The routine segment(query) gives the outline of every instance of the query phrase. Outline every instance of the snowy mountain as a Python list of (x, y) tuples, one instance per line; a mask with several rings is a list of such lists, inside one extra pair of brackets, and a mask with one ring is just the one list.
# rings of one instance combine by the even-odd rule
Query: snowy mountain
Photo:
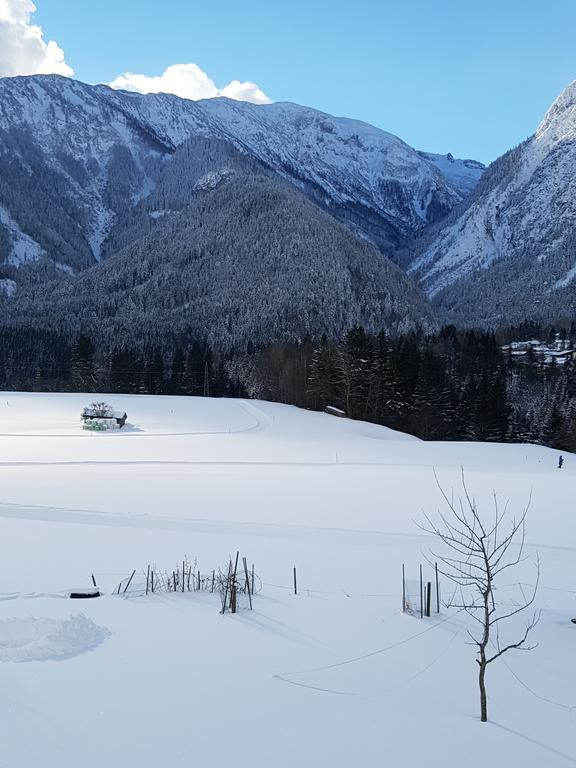
[(485, 173), (467, 204), (451, 213), (444, 222), (422, 235), (408, 251), (405, 262), (447, 319), (462, 324), (495, 325), (520, 321), (529, 316), (553, 321), (559, 317), (575, 315), (576, 306), (576, 80), (554, 102), (534, 135), (491, 165)]
[(193, 138), (180, 145), (163, 166), (153, 192), (124, 212), (119, 209), (107, 242), (112, 254), (100, 263), (73, 276), (62, 274), (58, 280), (32, 280), (18, 288), (15, 297), (4, 300), (3, 315), (7, 322), (71, 332), (87, 331), (114, 346), (120, 338), (125, 343), (169, 345), (171, 339), (203, 340), (219, 351), (245, 347), (249, 344), (321, 334), (336, 338), (358, 323), (370, 331), (406, 332), (419, 324), (430, 329), (436, 322), (430, 306), (413, 282), (375, 247), (324, 212), (302, 192), (265, 165), (222, 139)]
[(83, 270), (112, 253), (108, 237), (115, 224), (155, 189), (160, 172), (179, 146), (192, 137), (223, 138), (283, 176), (336, 218), (389, 254), (421, 227), (447, 214), (466, 195), (478, 173), (477, 167), (463, 177), (461, 165), (441, 162), (434, 156), (418, 153), (397, 137), (358, 121), (334, 117), (287, 102), (260, 106), (223, 98), (195, 102), (168, 95), (144, 95), (122, 92), (51, 75), (0, 79), (0, 265), (0, 279), (19, 282), (18, 268), (32, 264), (48, 265), (53, 273)]
[(453, 187), (460, 193), (463, 198), (467, 198), (475, 189), (486, 167), (481, 162), (470, 159), (457, 159), (450, 153), (445, 155), (423, 152), (419, 152), (420, 155), (434, 164)]

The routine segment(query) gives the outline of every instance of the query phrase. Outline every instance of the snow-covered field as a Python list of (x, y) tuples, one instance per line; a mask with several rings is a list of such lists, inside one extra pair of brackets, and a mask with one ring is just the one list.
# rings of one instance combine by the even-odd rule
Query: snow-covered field
[[(282, 768), (290, 766), (522, 766), (526, 768), (576, 764), (576, 625), (569, 622), (576, 614), (576, 456), (568, 455), (562, 471), (557, 470), (558, 453), (537, 446), (428, 443), (376, 426), (263, 402), (193, 398), (106, 396), (115, 408), (127, 410), (130, 427), (110, 434), (83, 433), (78, 415), (94, 396), (3, 393), (0, 402), (0, 768), (116, 768), (183, 765)], [(432, 468), (446, 489), (458, 488), (460, 465), (481, 506), (488, 503), (493, 490), (519, 512), (533, 493), (528, 519), (528, 555), (541, 554), (542, 574), (537, 603), (543, 615), (534, 635), (540, 646), (530, 653), (511, 652), (488, 668), (490, 724), (479, 723), (474, 649), (467, 644), (466, 619), (453, 609), (424, 620), (401, 614), (401, 564), (412, 579), (434, 542), (413, 521), (442, 507)], [(147, 564), (171, 570), (185, 555), (207, 571), (224, 565), (239, 549), (264, 582), (253, 611), (221, 616), (217, 597), (205, 593), (140, 595)], [(501, 600), (509, 601), (534, 580), (534, 566), (528, 561), (500, 587)], [(106, 595), (95, 600), (69, 600), (66, 590), (90, 586), (92, 572)], [(138, 571), (127, 598), (111, 593), (134, 569)], [(297, 566), (299, 595), (292, 594), (292, 567)]]

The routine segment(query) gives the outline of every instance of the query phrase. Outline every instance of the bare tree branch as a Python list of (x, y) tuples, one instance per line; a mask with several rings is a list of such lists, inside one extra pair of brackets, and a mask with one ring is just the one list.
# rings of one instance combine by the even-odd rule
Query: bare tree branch
[[(528, 560), (524, 554), (527, 516), (532, 500), (532, 490), (520, 517), (512, 519), (503, 536), (502, 531), (508, 517), (509, 501), (501, 509), (497, 494), (493, 493), (493, 508), (491, 524), (486, 524), (481, 516), (475, 499), (468, 489), (463, 468), (461, 468), (462, 495), (455, 501), (453, 489), (450, 496), (442, 486), (434, 469), (435, 482), (448, 509), (447, 513), (438, 512), (438, 523), (424, 512), (424, 523), (418, 523), (421, 530), (436, 537), (446, 549), (446, 553), (432, 553), (435, 561), (441, 564), (438, 571), (455, 585), (454, 593), (446, 605), (463, 611), (474, 620), (480, 629), (477, 637), (467, 629), (468, 636), (477, 649), (482, 722), (487, 720), (487, 699), (485, 681), (486, 667), (509, 650), (531, 650), (536, 646), (527, 644), (529, 635), (539, 621), (540, 615), (536, 612), (526, 626), (523, 634), (519, 640), (500, 645), (500, 624), (533, 606), (538, 589), (540, 574), (540, 559), (536, 558), (536, 581), (530, 594), (526, 594), (520, 585), (521, 601), (509, 603), (503, 612), (495, 595), (495, 581), (501, 573)], [(491, 657), (487, 653), (489, 643), (497, 650)]]

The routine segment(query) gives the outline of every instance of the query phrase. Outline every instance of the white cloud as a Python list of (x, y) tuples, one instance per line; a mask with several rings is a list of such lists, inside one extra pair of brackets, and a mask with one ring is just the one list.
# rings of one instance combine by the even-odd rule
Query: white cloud
[(240, 82), (236, 80), (230, 82), (222, 88), (218, 88), (212, 79), (195, 63), (170, 65), (161, 76), (150, 76), (128, 72), (117, 77), (109, 84), (112, 88), (121, 89), (143, 93), (168, 93), (189, 99), (194, 100), (224, 96), (234, 99), (259, 104), (271, 103), (267, 95), (253, 82)]
[(73, 75), (73, 70), (66, 64), (63, 50), (53, 41), (44, 41), (42, 28), (31, 23), (31, 18), (37, 9), (32, 0), (0, 0), (0, 76), (8, 76), (53, 73), (68, 76)]

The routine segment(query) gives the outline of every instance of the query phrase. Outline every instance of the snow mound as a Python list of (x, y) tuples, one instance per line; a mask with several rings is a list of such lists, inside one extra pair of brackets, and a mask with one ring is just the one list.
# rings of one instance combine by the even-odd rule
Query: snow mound
[(7, 619), (0, 621), (0, 662), (18, 662), (56, 660), (61, 660), (75, 656), (95, 648), (111, 635), (107, 628), (97, 625), (81, 613), (66, 619), (36, 618), (32, 617)]

